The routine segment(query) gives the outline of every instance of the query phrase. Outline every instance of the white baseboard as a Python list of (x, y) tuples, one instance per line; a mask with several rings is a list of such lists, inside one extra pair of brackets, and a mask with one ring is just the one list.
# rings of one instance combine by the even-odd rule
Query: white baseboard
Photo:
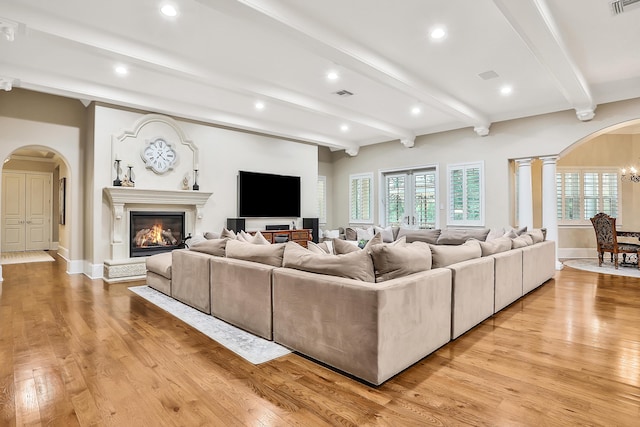
[(68, 260), (67, 258), (67, 273), (70, 274), (82, 274), (83, 272), (83, 260)]
[(50, 245), (49, 250), (56, 251), (57, 251), (59, 246), (59, 242), (50, 242)]
[(92, 264), (85, 260), (84, 265), (84, 269), (83, 273), (87, 276), (92, 279), (102, 279), (103, 277), (104, 264)]
[(597, 258), (597, 252), (595, 248), (558, 248), (558, 257), (562, 259), (575, 258)]
[(57, 253), (64, 259), (68, 261), (69, 259), (69, 250), (66, 248), (58, 245), (57, 248)]

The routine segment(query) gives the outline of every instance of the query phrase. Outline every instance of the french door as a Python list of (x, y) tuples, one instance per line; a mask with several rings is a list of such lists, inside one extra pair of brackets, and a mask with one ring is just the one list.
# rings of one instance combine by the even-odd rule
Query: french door
[(382, 202), (384, 209), (385, 224), (413, 228), (435, 228), (437, 220), (437, 195), (436, 170), (432, 168), (391, 172), (383, 174), (383, 179), (385, 191)]
[(1, 248), (2, 252), (12, 252), (30, 250), (48, 250), (50, 246), (51, 226), (51, 174), (43, 173), (3, 172), (2, 181), (2, 243)]

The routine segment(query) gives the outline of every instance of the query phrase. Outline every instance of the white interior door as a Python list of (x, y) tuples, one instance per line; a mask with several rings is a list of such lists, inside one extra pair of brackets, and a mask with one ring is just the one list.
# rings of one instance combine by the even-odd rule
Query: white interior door
[(24, 251), (26, 246), (25, 233), (25, 181), (26, 177), (24, 173), (3, 173), (2, 186), (2, 219), (3, 223), (2, 238), (2, 252)]
[(35, 174), (26, 174), (26, 181), (25, 212), (25, 236), (26, 250), (48, 250), (51, 230), (50, 223), (51, 208), (50, 207), (51, 179), (49, 175)]
[(2, 241), (2, 252), (9, 252), (31, 250), (48, 250), (50, 245), (51, 229), (51, 174), (5, 172), (3, 176), (2, 203), (3, 224)]

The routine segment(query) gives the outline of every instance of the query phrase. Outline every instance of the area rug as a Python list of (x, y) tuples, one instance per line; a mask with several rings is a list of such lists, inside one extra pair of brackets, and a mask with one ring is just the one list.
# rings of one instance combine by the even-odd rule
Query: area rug
[(128, 288), (133, 292), (188, 324), (253, 364), (263, 363), (291, 353), (290, 350), (274, 342), (263, 339), (233, 326), (210, 315), (205, 314), (147, 286), (137, 286)]
[(610, 261), (605, 261), (601, 267), (598, 266), (598, 259), (573, 259), (571, 260), (562, 261), (564, 265), (581, 270), (591, 271), (596, 273), (616, 275), (630, 277), (636, 277), (640, 278), (640, 270), (635, 266), (621, 266), (616, 270), (613, 263)]
[(44, 251), (27, 251), (25, 252), (6, 252), (1, 254), (0, 260), (0, 264), (4, 265), (9, 264), (29, 263), (36, 262), (52, 262), (56, 260)]

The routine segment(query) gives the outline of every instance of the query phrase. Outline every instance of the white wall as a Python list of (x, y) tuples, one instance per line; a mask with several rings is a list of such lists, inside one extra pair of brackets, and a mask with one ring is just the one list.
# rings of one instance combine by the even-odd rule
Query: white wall
[[(375, 223), (379, 222), (377, 204), (379, 191), (378, 172), (383, 169), (406, 168), (434, 164), (439, 166), (439, 200), (441, 205), (446, 207), (446, 164), (484, 160), (486, 196), (485, 227), (501, 227), (510, 223), (511, 190), (509, 170), (509, 159), (554, 155), (560, 155), (575, 143), (603, 129), (626, 121), (640, 118), (640, 99), (626, 101), (598, 106), (595, 119), (589, 122), (582, 122), (577, 119), (573, 110), (492, 124), (489, 137), (479, 137), (470, 128), (417, 137), (414, 148), (405, 148), (397, 141), (363, 147), (357, 156), (351, 157), (343, 153), (334, 153), (333, 212), (334, 226), (348, 226), (348, 180), (350, 174), (373, 172), (375, 181)], [(446, 227), (446, 208), (440, 211), (440, 227)]]
[[(221, 231), (226, 225), (226, 218), (237, 217), (237, 176), (239, 170), (243, 170), (301, 176), (301, 216), (316, 217), (316, 186), (318, 170), (318, 155), (316, 146), (214, 127), (189, 121), (175, 120), (180, 130), (197, 146), (199, 155), (199, 179), (200, 191), (213, 193), (203, 210), (202, 231)], [(109, 203), (103, 194), (104, 187), (111, 186), (115, 176), (112, 164), (116, 151), (121, 160), (125, 172), (127, 164), (133, 164), (136, 188), (182, 190), (182, 179), (186, 173), (190, 173), (192, 182), (193, 157), (188, 146), (179, 144), (179, 136), (175, 129), (162, 123), (155, 123), (144, 126), (136, 137), (126, 138), (121, 142), (116, 138), (126, 131), (132, 130), (145, 114), (98, 105), (95, 109), (95, 129), (93, 137), (92, 158), (87, 162), (92, 166), (94, 182), (92, 192), (92, 203), (95, 207), (91, 213), (93, 224), (101, 224), (92, 230), (93, 254), (90, 263), (95, 274), (99, 270), (95, 267), (110, 257), (110, 230), (111, 212)], [(160, 176), (146, 169), (140, 154), (148, 139), (163, 136), (178, 150), (179, 161), (174, 170)], [(247, 230), (263, 229), (267, 223), (288, 223), (292, 219), (248, 219)], [(274, 202), (287, 195), (274, 192)]]

